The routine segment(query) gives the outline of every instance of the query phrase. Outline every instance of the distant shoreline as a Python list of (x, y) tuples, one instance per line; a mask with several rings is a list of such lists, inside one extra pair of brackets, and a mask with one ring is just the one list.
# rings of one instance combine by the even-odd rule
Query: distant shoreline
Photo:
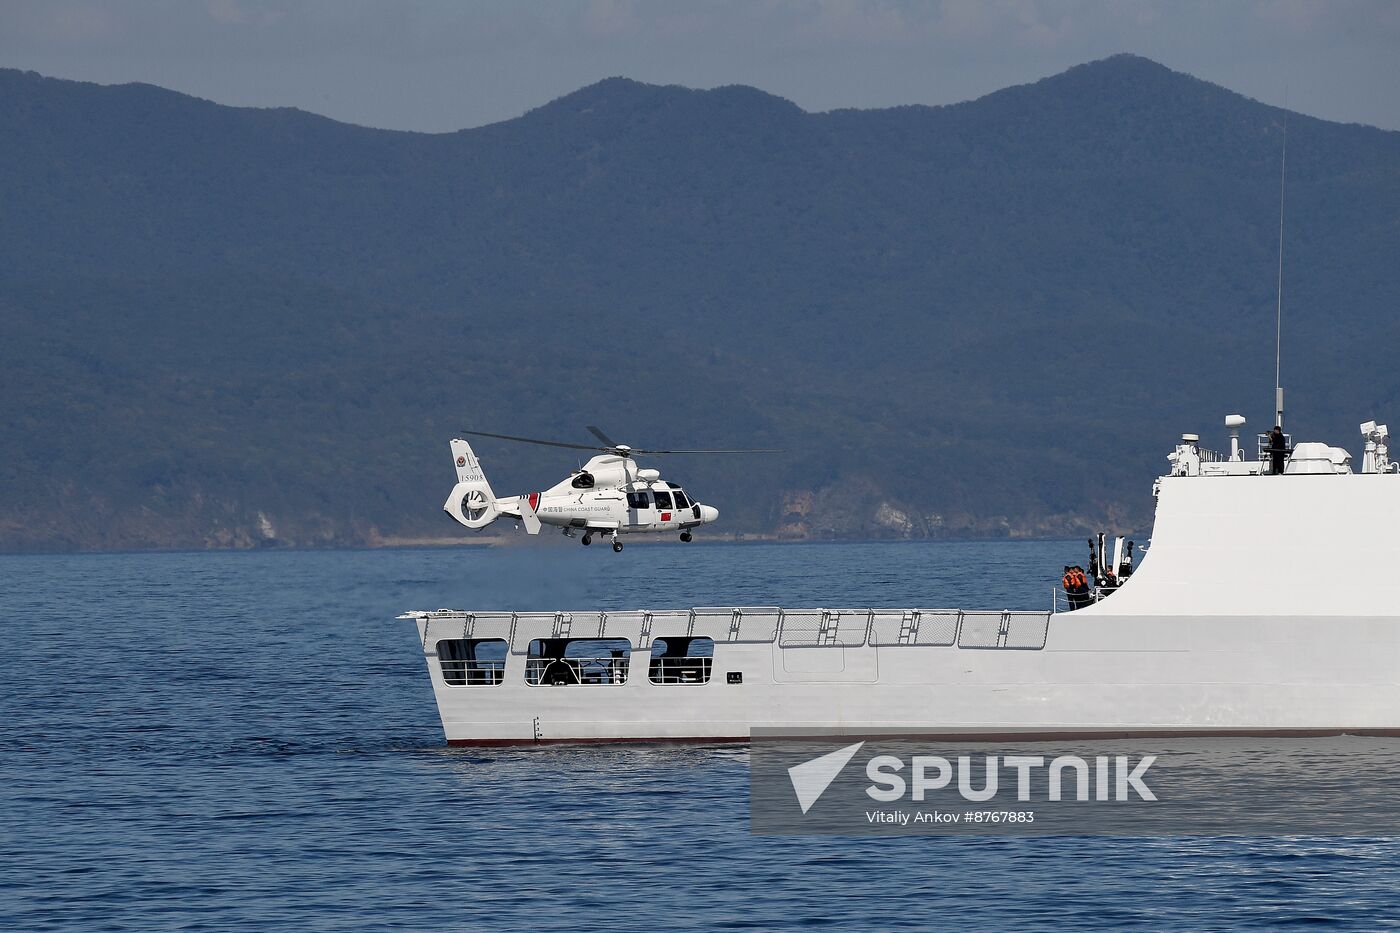
[[(298, 545), (251, 547), (172, 547), (1, 551), (0, 557), (38, 557), (225, 553), (232, 554), (343, 552), (391, 550), (439, 550), (519, 547), (529, 542), (522, 536), (492, 536), (467, 538), (433, 537), (390, 537), (376, 543), (350, 543), (324, 546)], [(972, 543), (976, 542), (1031, 543), (1079, 541), (1082, 536), (983, 536), (920, 538), (863, 538), (857, 537), (795, 538), (758, 534), (728, 534), (697, 538), (689, 545), (683, 545), (668, 536), (628, 536), (625, 543), (652, 545), (668, 544), (679, 547), (713, 544), (781, 544), (797, 546), (827, 544), (855, 545), (866, 544)], [(1148, 535), (1143, 533), (1137, 536), (1146, 541)], [(1119, 532), (1131, 537), (1134, 532)]]

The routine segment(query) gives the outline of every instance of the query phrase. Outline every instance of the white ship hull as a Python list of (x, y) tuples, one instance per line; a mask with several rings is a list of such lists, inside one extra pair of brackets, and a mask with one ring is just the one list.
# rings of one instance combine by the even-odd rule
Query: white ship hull
[[(499, 687), (459, 687), (446, 684), (436, 663), (429, 665), (447, 740), (454, 744), (640, 739), (744, 740), (753, 728), (850, 734), (894, 730), (927, 736), (972, 737), (1089, 735), (1331, 733), (1400, 734), (1400, 620), (1288, 618), (1231, 617), (1103, 617), (1079, 619), (1062, 612), (1051, 619), (1051, 638), (1043, 650), (900, 646), (849, 648), (782, 648), (772, 644), (717, 644), (708, 684), (657, 684), (633, 674), (624, 685), (526, 686), (521, 656), (511, 655)], [(839, 666), (840, 671), (802, 673), (802, 668)], [(727, 683), (729, 672), (742, 673), (742, 684)]]
[[(1349, 473), (1332, 475), (1200, 475), (1163, 477), (1151, 553), (1117, 594), (1074, 612), (959, 612), (955, 610), (734, 610), (529, 614), (442, 611), (409, 614), (417, 623), (447, 741), (453, 744), (642, 740), (747, 740), (752, 729), (853, 735), (889, 731), (932, 737), (964, 738), (1248, 734), (1400, 734), (1400, 477)], [(561, 686), (540, 682), (551, 661), (529, 655), (544, 639), (627, 638), (631, 658), (574, 663), (575, 679)], [(658, 675), (651, 645), (667, 638), (713, 638), (713, 660), (678, 659)], [(440, 657), (439, 645), (505, 639), (504, 662), (456, 662)]]

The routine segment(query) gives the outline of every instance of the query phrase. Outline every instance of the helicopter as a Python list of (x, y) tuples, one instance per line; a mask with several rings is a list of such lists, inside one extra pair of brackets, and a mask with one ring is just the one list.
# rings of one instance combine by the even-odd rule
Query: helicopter
[(453, 519), (470, 529), (481, 529), (503, 516), (514, 518), (533, 536), (545, 525), (560, 527), (565, 537), (579, 536), (582, 545), (591, 545), (595, 534), (610, 538), (614, 552), (623, 550), (621, 534), (678, 532), (681, 542), (691, 542), (694, 528), (717, 521), (719, 509), (691, 499), (678, 484), (662, 480), (658, 470), (639, 468), (635, 455), (763, 453), (768, 450), (658, 450), (635, 448), (614, 441), (594, 425), (587, 428), (603, 446), (576, 444), (476, 431), (463, 431), (462, 434), (540, 445), (599, 452), (576, 471), (549, 490), (497, 499), (469, 442), (455, 437), (450, 443), (458, 480), (443, 507)]

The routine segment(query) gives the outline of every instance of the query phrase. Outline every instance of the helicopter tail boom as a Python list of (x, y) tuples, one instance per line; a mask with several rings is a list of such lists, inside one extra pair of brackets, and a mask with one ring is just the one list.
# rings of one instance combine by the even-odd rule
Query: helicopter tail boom
[(479, 529), (496, 520), (501, 514), (500, 506), (471, 447), (465, 440), (453, 439), (450, 445), (456, 469), (457, 482), (443, 507), (452, 518), (469, 529)]

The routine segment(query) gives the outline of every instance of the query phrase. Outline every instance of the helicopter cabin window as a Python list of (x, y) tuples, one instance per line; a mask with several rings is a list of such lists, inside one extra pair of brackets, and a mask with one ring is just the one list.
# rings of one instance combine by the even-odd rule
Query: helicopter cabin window
[(628, 508), (634, 510), (648, 509), (651, 505), (650, 494), (645, 491), (640, 492), (627, 492)]
[(713, 639), (708, 637), (679, 637), (654, 639), (649, 668), (649, 679), (653, 684), (704, 684), (710, 681), (714, 648)]
[(669, 491), (655, 490), (654, 492), (657, 508), (660, 509), (670, 510), (673, 508), (671, 495)]
[(594, 477), (591, 473), (584, 471), (575, 476), (570, 485), (576, 489), (590, 489), (594, 487), (595, 483)]
[(526, 660), (525, 676), (527, 684), (532, 686), (619, 685), (626, 684), (631, 647), (630, 640), (623, 638), (601, 639), (587, 639), (548, 638), (531, 640)]
[(450, 686), (496, 686), (503, 682), (507, 643), (504, 639), (490, 639), (446, 639), (437, 641), (437, 652), (444, 681)]
[(690, 502), (684, 492), (679, 489), (675, 489), (674, 492), (675, 505), (677, 509), (685, 509), (690, 507)]

